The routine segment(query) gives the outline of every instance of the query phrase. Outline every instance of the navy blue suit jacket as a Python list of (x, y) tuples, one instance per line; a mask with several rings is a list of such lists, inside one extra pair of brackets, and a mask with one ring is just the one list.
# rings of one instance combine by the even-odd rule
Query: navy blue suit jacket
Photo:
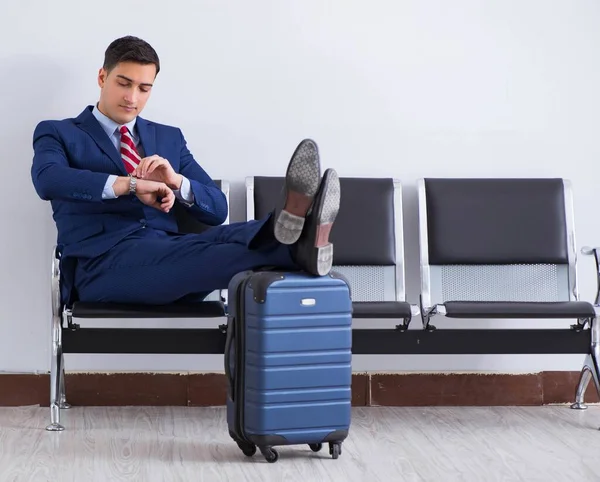
[[(33, 183), (38, 194), (42, 199), (51, 201), (54, 219), (58, 230), (57, 244), (63, 259), (80, 257), (89, 258), (100, 256), (128, 235), (145, 226), (149, 226), (163, 231), (177, 233), (178, 228), (173, 211), (165, 213), (144, 205), (134, 196), (122, 196), (115, 199), (102, 199), (102, 193), (109, 174), (127, 176), (120, 154), (92, 113), (93, 106), (87, 106), (78, 117), (55, 121), (43, 121), (36, 126), (33, 138), (34, 157), (31, 172)], [(188, 207), (190, 213), (200, 221), (208, 225), (219, 225), (225, 221), (227, 214), (227, 202), (224, 194), (221, 190), (195, 160), (188, 149), (182, 132), (177, 128), (156, 123), (138, 117), (136, 125), (145, 156), (157, 154), (170, 162), (174, 170), (189, 179), (195, 201), (194, 205)]]

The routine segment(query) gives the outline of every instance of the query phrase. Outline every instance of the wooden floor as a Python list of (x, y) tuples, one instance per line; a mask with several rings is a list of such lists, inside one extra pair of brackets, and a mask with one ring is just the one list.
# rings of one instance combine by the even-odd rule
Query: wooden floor
[(354, 408), (351, 431), (339, 460), (331, 460), (326, 449), (314, 454), (305, 446), (279, 448), (280, 458), (275, 464), (267, 464), (259, 453), (251, 459), (246, 458), (228, 436), (224, 408), (147, 407), (73, 408), (63, 418), (67, 431), (60, 433), (45, 432), (48, 410), (36, 407), (0, 408), (0, 481), (106, 482), (111, 481), (262, 481), (359, 481), (542, 481), (600, 481), (600, 407), (592, 406), (585, 412), (574, 411), (565, 406), (548, 407), (452, 408)]

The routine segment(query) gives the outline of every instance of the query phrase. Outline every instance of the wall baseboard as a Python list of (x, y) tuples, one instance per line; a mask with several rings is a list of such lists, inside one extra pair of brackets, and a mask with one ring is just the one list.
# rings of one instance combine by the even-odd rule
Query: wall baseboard
[[(575, 372), (548, 371), (528, 374), (504, 374), (452, 373), (446, 374), (414, 373), (354, 373), (352, 381), (352, 405), (357, 406), (502, 406), (521, 405), (536, 406), (549, 404), (572, 403), (580, 373)], [(220, 406), (225, 404), (226, 394), (226, 379), (223, 374), (215, 373), (202, 374), (190, 373), (66, 373), (67, 400), (74, 406)], [(0, 374), (0, 406), (49, 405), (49, 375), (21, 374)], [(586, 403), (598, 403), (598, 396), (591, 382), (585, 396)]]

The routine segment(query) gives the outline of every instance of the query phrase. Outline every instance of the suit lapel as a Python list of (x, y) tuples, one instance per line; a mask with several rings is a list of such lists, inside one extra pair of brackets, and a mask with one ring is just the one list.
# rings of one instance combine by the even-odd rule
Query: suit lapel
[(144, 156), (148, 157), (156, 154), (156, 140), (155, 129), (154, 125), (150, 122), (142, 118), (138, 117), (136, 123), (137, 129), (144, 152)]
[(116, 149), (98, 121), (96, 119), (92, 113), (91, 107), (88, 107), (77, 117), (76, 122), (79, 126), (81, 128), (90, 135), (101, 150), (110, 157), (113, 162), (124, 175), (128, 175), (120, 154)]

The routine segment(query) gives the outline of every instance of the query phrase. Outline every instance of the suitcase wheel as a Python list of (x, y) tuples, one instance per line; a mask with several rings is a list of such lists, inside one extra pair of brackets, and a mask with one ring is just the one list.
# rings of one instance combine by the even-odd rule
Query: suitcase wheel
[(341, 443), (334, 443), (330, 442), (329, 445), (329, 452), (333, 459), (337, 459), (342, 452)]
[(244, 454), (248, 457), (252, 457), (256, 452), (256, 446), (253, 444), (248, 444), (241, 442), (237, 442), (238, 446)]
[(267, 462), (271, 463), (275, 463), (278, 459), (278, 452), (274, 449), (270, 447), (260, 447), (261, 452), (265, 458)]
[(309, 444), (310, 449), (314, 452), (319, 452), (322, 448), (322, 443), (316, 443), (314, 444)]

